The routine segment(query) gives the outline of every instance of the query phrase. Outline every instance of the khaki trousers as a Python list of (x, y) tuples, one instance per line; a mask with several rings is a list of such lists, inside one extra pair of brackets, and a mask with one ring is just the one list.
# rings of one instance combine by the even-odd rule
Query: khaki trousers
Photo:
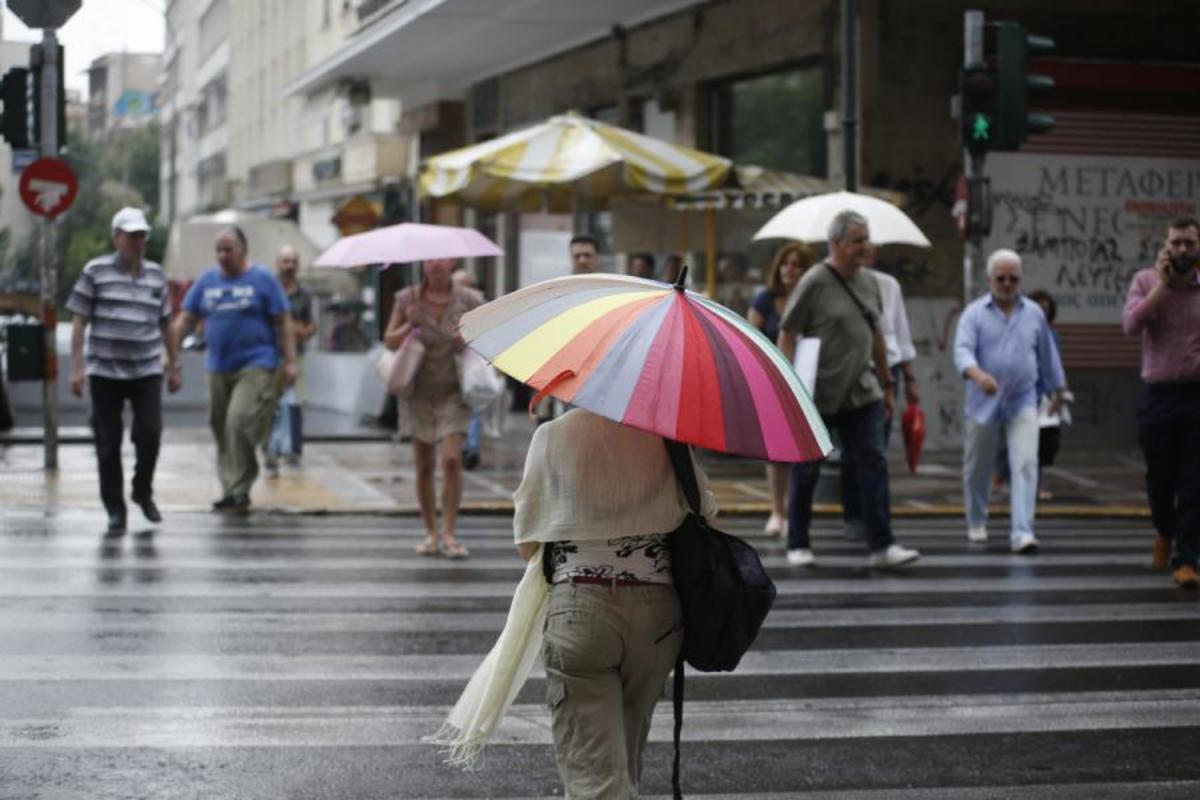
[(208, 373), (208, 389), (210, 424), (218, 449), (218, 474), (225, 497), (248, 496), (258, 472), (258, 465), (255, 450), (264, 440), (269, 431), (279, 393), (280, 381), (276, 371), (259, 368), (246, 368), (233, 373)]
[(551, 714), (556, 760), (568, 800), (622, 800), (637, 796), (643, 749), (648, 735), (653, 711), (682, 644), (682, 621), (678, 596), (672, 585), (617, 587), (589, 584), (557, 584), (551, 587), (542, 653), (547, 675), (547, 701)]

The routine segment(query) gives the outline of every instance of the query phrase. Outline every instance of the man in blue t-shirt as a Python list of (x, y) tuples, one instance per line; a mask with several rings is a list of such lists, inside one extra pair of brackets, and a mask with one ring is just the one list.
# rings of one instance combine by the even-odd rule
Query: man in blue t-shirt
[(218, 266), (203, 274), (188, 291), (180, 314), (170, 332), (176, 346), (199, 320), (205, 323), (210, 421), (218, 449), (218, 472), (224, 495), (214, 503), (214, 510), (244, 513), (249, 510), (249, 492), (259, 470), (255, 449), (267, 435), (280, 389), (277, 374), (288, 386), (295, 380), (297, 367), (295, 341), (287, 298), (274, 274), (268, 268), (248, 262), (246, 237), (238, 227), (224, 229), (215, 240)]

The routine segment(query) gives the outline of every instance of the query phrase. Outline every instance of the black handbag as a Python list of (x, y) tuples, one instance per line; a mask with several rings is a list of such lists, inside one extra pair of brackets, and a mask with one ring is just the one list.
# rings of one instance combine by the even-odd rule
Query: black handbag
[(733, 671), (753, 642), (775, 599), (776, 587), (766, 571), (756, 550), (742, 539), (709, 527), (701, 512), (700, 496), (689, 448), (678, 442), (664, 439), (673, 468), (691, 510), (681, 525), (668, 535), (673, 578), (681, 603), (684, 639), (674, 673), (674, 756), (672, 782), (674, 797), (682, 798), (679, 780), (680, 753), (679, 748), (684, 690), (684, 662), (702, 672)]

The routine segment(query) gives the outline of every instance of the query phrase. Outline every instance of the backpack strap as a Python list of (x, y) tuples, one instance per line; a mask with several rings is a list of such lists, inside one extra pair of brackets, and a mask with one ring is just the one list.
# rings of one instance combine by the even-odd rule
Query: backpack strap
[(544, 542), (542, 545), (542, 571), (547, 584), (552, 584), (554, 571), (555, 567), (554, 562), (554, 556), (555, 542)]
[(875, 314), (868, 309), (858, 296), (851, 288), (843, 276), (829, 262), (825, 262), (825, 266), (835, 277), (850, 297), (859, 310), (866, 321), (870, 329), (874, 332), (877, 324), (877, 318)]
[(701, 517), (701, 498), (692, 460), (689, 446), (680, 442), (664, 438), (664, 442), (674, 471), (680, 483), (689, 506), (694, 514)]
[(682, 650), (675, 664), (673, 682), (674, 730), (673, 734), (674, 750), (672, 773), (672, 788), (674, 800), (683, 800), (680, 781), (680, 742), (682, 726), (684, 691), (684, 661)]
[[(700, 515), (701, 503), (699, 489), (689, 447), (683, 443), (664, 438), (664, 442), (674, 471), (680, 483), (689, 506), (694, 514)], [(683, 800), (680, 779), (680, 743), (683, 719), (684, 685), (684, 657), (682, 648), (675, 663), (673, 682), (673, 743), (674, 749), (672, 771), (672, 788), (674, 800)]]

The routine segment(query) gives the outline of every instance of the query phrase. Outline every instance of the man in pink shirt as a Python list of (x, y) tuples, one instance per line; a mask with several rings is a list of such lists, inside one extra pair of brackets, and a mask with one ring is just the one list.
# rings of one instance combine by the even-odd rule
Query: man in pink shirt
[(1142, 377), (1146, 385), (1138, 407), (1139, 439), (1147, 464), (1146, 485), (1152, 517), (1158, 534), (1153, 549), (1155, 566), (1166, 567), (1169, 558), (1174, 580), (1180, 587), (1197, 587), (1197, 563), (1200, 556), (1200, 225), (1194, 217), (1182, 216), (1169, 222), (1167, 240), (1153, 267), (1139, 271), (1131, 283), (1122, 317), (1125, 334), (1142, 336)]

